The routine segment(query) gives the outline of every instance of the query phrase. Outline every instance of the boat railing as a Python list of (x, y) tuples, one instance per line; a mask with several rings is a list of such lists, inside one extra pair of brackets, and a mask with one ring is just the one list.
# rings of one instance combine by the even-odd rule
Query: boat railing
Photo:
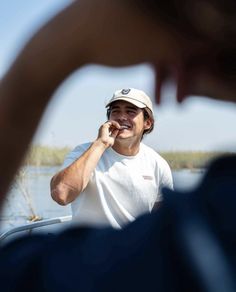
[(38, 221), (31, 223), (27, 223), (27, 224), (15, 227), (12, 228), (0, 234), (0, 242), (1, 242), (9, 236), (15, 233), (21, 232), (24, 231), (29, 231), (29, 233), (31, 233), (33, 229), (47, 226), (55, 224), (63, 223), (68, 222), (72, 220), (72, 216), (70, 215), (66, 216), (56, 217), (50, 219), (46, 219)]

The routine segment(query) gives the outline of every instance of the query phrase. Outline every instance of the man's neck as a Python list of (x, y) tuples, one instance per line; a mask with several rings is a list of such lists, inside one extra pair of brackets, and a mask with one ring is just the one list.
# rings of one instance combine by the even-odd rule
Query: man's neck
[(126, 141), (124, 140), (120, 141), (116, 141), (112, 147), (112, 149), (116, 151), (118, 153), (122, 155), (129, 156), (134, 156), (139, 152), (140, 146), (140, 141), (134, 143), (130, 143), (130, 141), (126, 143)]

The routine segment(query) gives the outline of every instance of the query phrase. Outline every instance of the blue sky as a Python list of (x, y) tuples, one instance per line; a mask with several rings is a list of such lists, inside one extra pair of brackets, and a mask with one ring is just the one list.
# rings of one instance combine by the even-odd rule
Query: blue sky
[[(135, 87), (143, 90), (153, 99), (154, 83), (154, 75), (152, 70), (146, 63), (138, 66), (120, 69), (113, 69), (92, 65), (82, 68), (69, 77), (56, 91), (45, 113), (33, 142), (39, 144), (57, 146), (68, 146), (73, 147), (80, 143), (95, 140), (99, 126), (105, 121), (105, 103), (112, 95), (115, 90), (122, 88)], [(167, 84), (163, 91), (166, 101), (160, 106), (154, 106), (156, 123), (154, 131), (143, 140), (155, 149), (161, 151), (192, 150), (236, 150), (236, 105), (229, 103), (224, 103), (192, 96), (181, 105), (177, 105), (174, 100), (175, 90), (173, 85)], [(70, 3), (70, 0), (48, 0), (34, 1), (0, 0), (0, 37), (1, 41), (0, 52), (0, 77), (4, 74), (24, 44), (37, 29), (41, 25), (55, 13)]]

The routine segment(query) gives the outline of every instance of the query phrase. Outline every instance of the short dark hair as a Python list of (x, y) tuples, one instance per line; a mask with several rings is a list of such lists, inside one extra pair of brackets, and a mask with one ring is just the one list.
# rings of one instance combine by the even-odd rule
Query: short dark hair
[(150, 128), (146, 130), (144, 130), (143, 135), (146, 134), (147, 134), (153, 131), (154, 127), (154, 123), (155, 123), (154, 117), (152, 111), (150, 109), (146, 107), (146, 108), (141, 109), (143, 110), (144, 120), (150, 119), (152, 123), (152, 124)]

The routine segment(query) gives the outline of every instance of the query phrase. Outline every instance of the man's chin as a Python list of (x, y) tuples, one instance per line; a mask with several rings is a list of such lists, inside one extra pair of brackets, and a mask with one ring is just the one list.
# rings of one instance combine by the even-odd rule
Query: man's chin
[(116, 137), (116, 139), (120, 139), (121, 140), (130, 138), (130, 135), (128, 135), (125, 133), (119, 133)]

